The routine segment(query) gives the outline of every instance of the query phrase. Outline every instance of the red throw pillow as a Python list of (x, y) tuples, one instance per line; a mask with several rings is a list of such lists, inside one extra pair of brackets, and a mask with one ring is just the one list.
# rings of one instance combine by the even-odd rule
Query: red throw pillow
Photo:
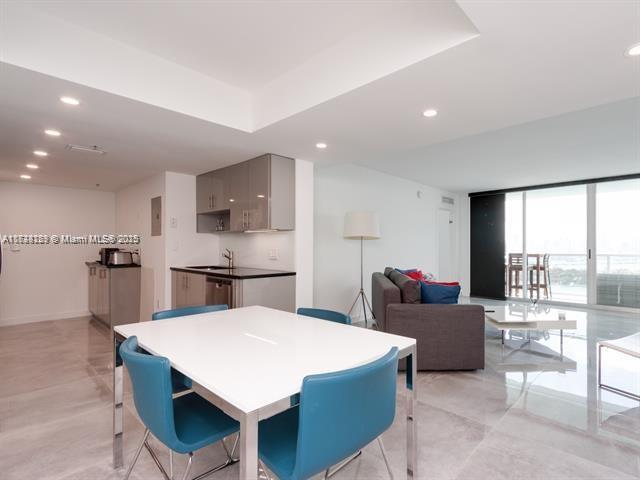
[(460, 285), (459, 282), (447, 282), (429, 281), (425, 281), (426, 284), (436, 285), (451, 286), (458, 286)]
[(421, 281), (425, 278), (424, 277), (422, 271), (418, 270), (414, 271), (413, 271), (405, 273), (404, 275), (414, 280)]

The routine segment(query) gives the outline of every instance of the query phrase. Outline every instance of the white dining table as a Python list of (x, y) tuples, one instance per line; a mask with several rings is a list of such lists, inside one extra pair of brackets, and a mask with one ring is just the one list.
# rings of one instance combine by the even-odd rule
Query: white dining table
[(259, 306), (123, 325), (114, 327), (114, 361), (113, 458), (114, 468), (123, 467), (123, 410), (124, 376), (123, 365), (118, 353), (118, 345), (130, 336), (136, 336), (140, 347), (152, 354), (168, 358), (172, 367), (193, 380), (193, 390), (240, 423), (239, 479), (256, 480), (258, 476), (258, 422), (286, 410), (296, 403), (304, 377), (309, 375), (347, 369), (368, 363), (384, 355), (393, 347), (399, 348), (399, 358), (406, 358), (407, 478), (417, 478), (417, 426), (414, 416), (416, 397), (416, 343), (415, 339), (299, 315)]

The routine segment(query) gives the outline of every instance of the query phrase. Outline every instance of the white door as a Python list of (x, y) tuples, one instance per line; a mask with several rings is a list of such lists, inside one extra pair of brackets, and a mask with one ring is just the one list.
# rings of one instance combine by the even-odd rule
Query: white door
[(437, 216), (438, 240), (438, 270), (437, 279), (440, 281), (457, 281), (453, 253), (454, 248), (453, 223), (452, 212), (448, 210), (440, 209)]

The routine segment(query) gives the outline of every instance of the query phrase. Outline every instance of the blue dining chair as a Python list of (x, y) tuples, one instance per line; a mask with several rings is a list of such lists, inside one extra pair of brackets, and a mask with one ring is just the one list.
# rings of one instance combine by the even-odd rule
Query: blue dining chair
[(144, 435), (128, 469), (124, 480), (128, 480), (134, 466), (138, 459), (143, 447), (146, 447), (157, 465), (166, 478), (173, 478), (173, 473), (167, 474), (147, 441), (150, 432), (172, 451), (189, 456), (187, 466), (182, 478), (186, 480), (191, 469), (193, 452), (214, 443), (221, 441), (227, 456), (226, 462), (210, 470), (207, 474), (222, 469), (235, 461), (224, 443), (224, 438), (239, 431), (239, 423), (195, 393), (189, 393), (176, 398), (172, 396), (169, 360), (165, 357), (155, 356), (139, 352), (137, 337), (131, 336), (121, 344), (119, 351), (131, 378), (135, 407), (145, 427)]
[(180, 316), (186, 316), (205, 313), (227, 310), (228, 306), (225, 304), (221, 304), (217, 305), (213, 305), (193, 306), (161, 311), (152, 314), (152, 320), (158, 320), (172, 318)]
[(338, 312), (330, 310), (314, 308), (297, 308), (297, 314), (312, 317), (344, 324), (351, 324), (351, 316)]
[(331, 475), (330, 467), (355, 454), (377, 438), (389, 475), (393, 476), (380, 435), (390, 427), (395, 417), (398, 350), (395, 346), (381, 358), (363, 366), (337, 372), (307, 376), (303, 380), (299, 405), (259, 423), (259, 438), (258, 445), (260, 462), (281, 480), (305, 480), (316, 474), (324, 471), (325, 479)]
[[(192, 315), (227, 310), (228, 306), (225, 304), (221, 304), (217, 305), (211, 305), (184, 307), (175, 309), (156, 312), (152, 314), (152, 320), (159, 320)], [(192, 388), (192, 380), (180, 372), (173, 369), (171, 371), (171, 378), (174, 393), (180, 393)]]

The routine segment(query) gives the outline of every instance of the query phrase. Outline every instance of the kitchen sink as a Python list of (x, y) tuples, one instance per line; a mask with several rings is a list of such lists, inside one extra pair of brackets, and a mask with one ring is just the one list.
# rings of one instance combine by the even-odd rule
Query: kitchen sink
[[(187, 266), (186, 268), (192, 269), (203, 270), (227, 270), (230, 268), (226, 266)], [(231, 269), (235, 268), (236, 267), (231, 267)]]

